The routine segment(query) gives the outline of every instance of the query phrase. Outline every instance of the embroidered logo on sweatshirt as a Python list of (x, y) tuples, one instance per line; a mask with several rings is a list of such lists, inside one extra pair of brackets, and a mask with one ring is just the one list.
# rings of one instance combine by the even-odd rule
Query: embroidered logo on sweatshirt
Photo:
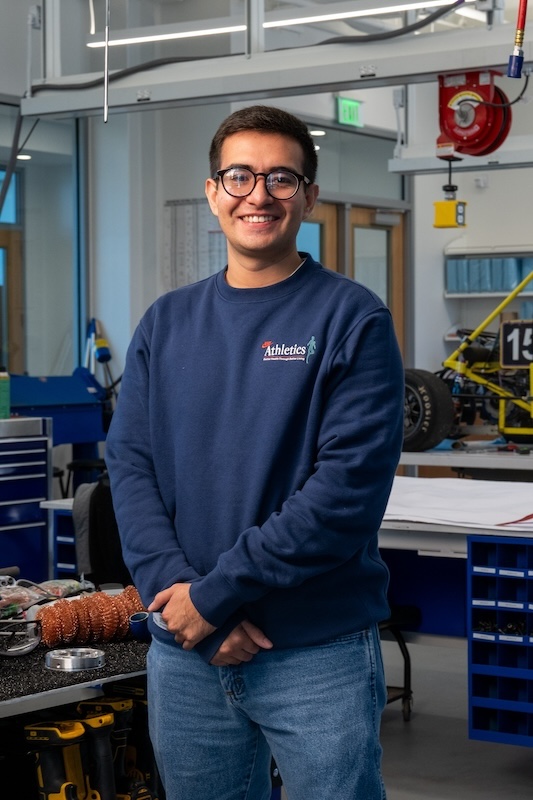
[(262, 347), (264, 351), (263, 361), (300, 361), (308, 363), (310, 358), (316, 353), (317, 345), (315, 337), (313, 335), (306, 345), (295, 343), (290, 344), (286, 343), (277, 343), (272, 340), (267, 340), (263, 342)]

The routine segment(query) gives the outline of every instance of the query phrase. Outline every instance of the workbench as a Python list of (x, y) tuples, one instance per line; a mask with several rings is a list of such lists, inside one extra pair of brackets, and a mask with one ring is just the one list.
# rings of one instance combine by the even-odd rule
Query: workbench
[[(132, 735), (145, 737), (147, 729), (142, 702), (146, 695), (145, 663), (148, 644), (130, 639), (109, 643), (96, 643), (91, 646), (105, 652), (105, 664), (100, 668), (69, 672), (49, 669), (45, 665), (45, 655), (50, 649), (41, 644), (30, 653), (13, 657), (0, 657), (0, 778), (5, 796), (31, 800), (47, 797), (64, 798), (89, 797), (85, 779), (74, 764), (74, 749), (79, 754), (78, 745), (70, 746), (68, 728), (63, 740), (64, 748), (42, 744), (38, 738), (29, 746), (25, 726), (44, 726), (45, 730), (50, 726), (59, 730), (61, 725), (74, 725), (84, 715), (76, 708), (80, 702), (100, 701), (104, 694), (127, 701), (140, 700), (128, 722), (135, 731)], [(98, 783), (99, 791), (90, 793), (91, 797), (116, 797), (109, 782), (110, 762), (102, 742), (97, 755), (106, 766), (101, 771), (95, 766), (90, 766), (91, 782)], [(94, 765), (92, 759), (97, 756), (90, 746), (91, 754), (84, 763)], [(32, 750), (40, 750), (38, 766), (34, 755), (29, 755)], [(46, 780), (41, 765), (46, 752)], [(109, 734), (111, 730), (108, 716), (105, 725)], [(38, 787), (41, 780), (46, 781), (46, 790), (42, 784)], [(152, 756), (145, 749), (147, 761)], [(85, 747), (89, 740), (84, 737)], [(101, 730), (97, 738), (102, 739)]]
[[(533, 747), (533, 493), (531, 483), (516, 481), (512, 471), (513, 480), (504, 484), (497, 481), (397, 477), (379, 534), (380, 549), (391, 573), (389, 597), (393, 605), (416, 605), (421, 611), (420, 632), (468, 638), (469, 738)], [(505, 453), (501, 462), (514, 465), (517, 458), (531, 464), (529, 457)], [(437, 522), (439, 518), (456, 520), (455, 524)], [(473, 453), (461, 453), (470, 465)], [(432, 513), (435, 521), (428, 521)]]
[[(390, 518), (390, 501), (379, 534), (380, 551), (390, 570), (389, 599), (394, 606), (417, 606), (421, 611), (421, 623), (406, 637), (412, 641), (430, 635), (463, 641), (467, 637), (469, 646), (469, 729), (471, 738), (533, 746), (533, 666), (533, 521), (517, 529), (524, 516), (533, 515), (533, 494), (531, 485), (516, 480), (517, 468), (533, 473), (533, 457), (510, 452), (492, 453), (465, 451), (402, 454), (401, 463), (413, 466), (425, 464), (507, 471), (510, 481), (507, 487), (497, 480), (491, 488), (482, 485), (487, 481), (397, 477), (395, 487), (412, 480), (422, 489), (436, 483), (450, 486), (448, 497), (439, 509), (453, 508), (459, 523), (455, 524)], [(486, 526), (467, 519), (468, 515), (455, 500), (460, 494), (472, 499), (472, 508), (495, 507), (502, 510), (504, 522)], [(424, 504), (413, 499), (412, 510), (419, 515)], [(400, 495), (410, 510), (409, 492), (400, 489)], [(483, 490), (492, 503), (479, 498)], [(515, 528), (497, 527), (512, 521)], [(462, 513), (467, 521), (460, 522)]]
[(50, 649), (41, 644), (34, 650), (26, 655), (0, 658), (0, 719), (76, 702), (101, 695), (103, 684), (137, 677), (145, 674), (146, 670), (145, 662), (149, 644), (132, 639), (108, 643), (98, 643), (91, 646), (105, 651), (106, 663), (102, 668), (73, 672), (50, 670), (45, 665), (45, 655)]
[(486, 479), (517, 480), (524, 481), (533, 480), (533, 452), (527, 455), (520, 455), (516, 452), (499, 450), (497, 444), (479, 442), (479, 445), (464, 446), (456, 449), (441, 447), (421, 452), (402, 452), (399, 463), (416, 473), (418, 467), (439, 467), (450, 468), (461, 474), (469, 475)]
[[(129, 695), (125, 687), (133, 687), (132, 698), (144, 692), (146, 669), (146, 660), (149, 644), (132, 639), (122, 641), (94, 644), (93, 646), (105, 652), (106, 662), (102, 668), (71, 672), (51, 670), (45, 666), (45, 655), (50, 649), (42, 645), (24, 656), (0, 658), (0, 741), (5, 734), (11, 744), (19, 739), (22, 726), (36, 719), (61, 719), (61, 708), (103, 696), (106, 685), (112, 686), (112, 695), (115, 691), (115, 684), (122, 684), (125, 698)], [(33, 789), (32, 779), (26, 776), (28, 784), (25, 790), (18, 771), (27, 768), (28, 764), (24, 757), (15, 757), (7, 766), (7, 772), (0, 767), (0, 776), (6, 797), (22, 797), (26, 800), (31, 800), (29, 794)], [(273, 788), (271, 800), (280, 800), (280, 788)], [(137, 689), (139, 680), (142, 685)]]

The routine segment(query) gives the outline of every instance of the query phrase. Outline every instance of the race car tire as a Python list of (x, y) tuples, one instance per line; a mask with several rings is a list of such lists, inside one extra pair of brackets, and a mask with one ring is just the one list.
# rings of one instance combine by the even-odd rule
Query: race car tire
[(433, 448), (450, 434), (454, 419), (454, 406), (449, 388), (443, 380), (429, 371), (417, 369), (405, 369), (404, 433), (403, 451), (410, 452), (424, 451)]

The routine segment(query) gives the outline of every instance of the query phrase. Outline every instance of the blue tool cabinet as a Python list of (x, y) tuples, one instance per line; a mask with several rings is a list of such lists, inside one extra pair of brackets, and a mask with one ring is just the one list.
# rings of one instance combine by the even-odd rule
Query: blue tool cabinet
[(78, 572), (76, 559), (75, 536), (72, 514), (72, 510), (63, 510), (59, 509), (53, 511), (54, 544), (53, 557), (53, 578), (72, 578), (78, 576)]
[(469, 541), (468, 560), (469, 651), (469, 738), (529, 746), (533, 746), (533, 539), (493, 536), (470, 536)]
[(48, 513), (40, 507), (40, 503), (51, 497), (51, 424), (48, 418), (15, 418), (0, 420), (0, 567), (19, 566), (21, 577), (38, 582), (49, 578)]

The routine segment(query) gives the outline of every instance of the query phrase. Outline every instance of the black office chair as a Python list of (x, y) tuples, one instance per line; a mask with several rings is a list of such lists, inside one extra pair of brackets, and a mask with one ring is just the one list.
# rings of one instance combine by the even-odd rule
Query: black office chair
[(411, 716), (413, 698), (411, 676), (411, 660), (402, 629), (415, 629), (419, 626), (421, 619), (421, 610), (414, 606), (391, 606), (391, 616), (379, 624), (380, 633), (387, 632), (396, 640), (400, 649), (404, 665), (402, 686), (393, 686), (387, 685), (387, 704), (398, 700), (402, 700), (402, 713), (405, 721), (409, 721)]
[(86, 579), (98, 586), (115, 583), (125, 586), (133, 583), (131, 576), (123, 560), (122, 551), (107, 472), (105, 472), (93, 483), (80, 485), (74, 497), (73, 520), (76, 542), (76, 554), (78, 569)]
[(76, 459), (66, 464), (67, 474), (67, 480), (63, 496), (68, 497), (72, 488), (73, 493), (80, 484), (85, 483), (96, 482), (105, 471), (106, 467), (105, 462), (103, 458), (89, 458), (85, 459)]

